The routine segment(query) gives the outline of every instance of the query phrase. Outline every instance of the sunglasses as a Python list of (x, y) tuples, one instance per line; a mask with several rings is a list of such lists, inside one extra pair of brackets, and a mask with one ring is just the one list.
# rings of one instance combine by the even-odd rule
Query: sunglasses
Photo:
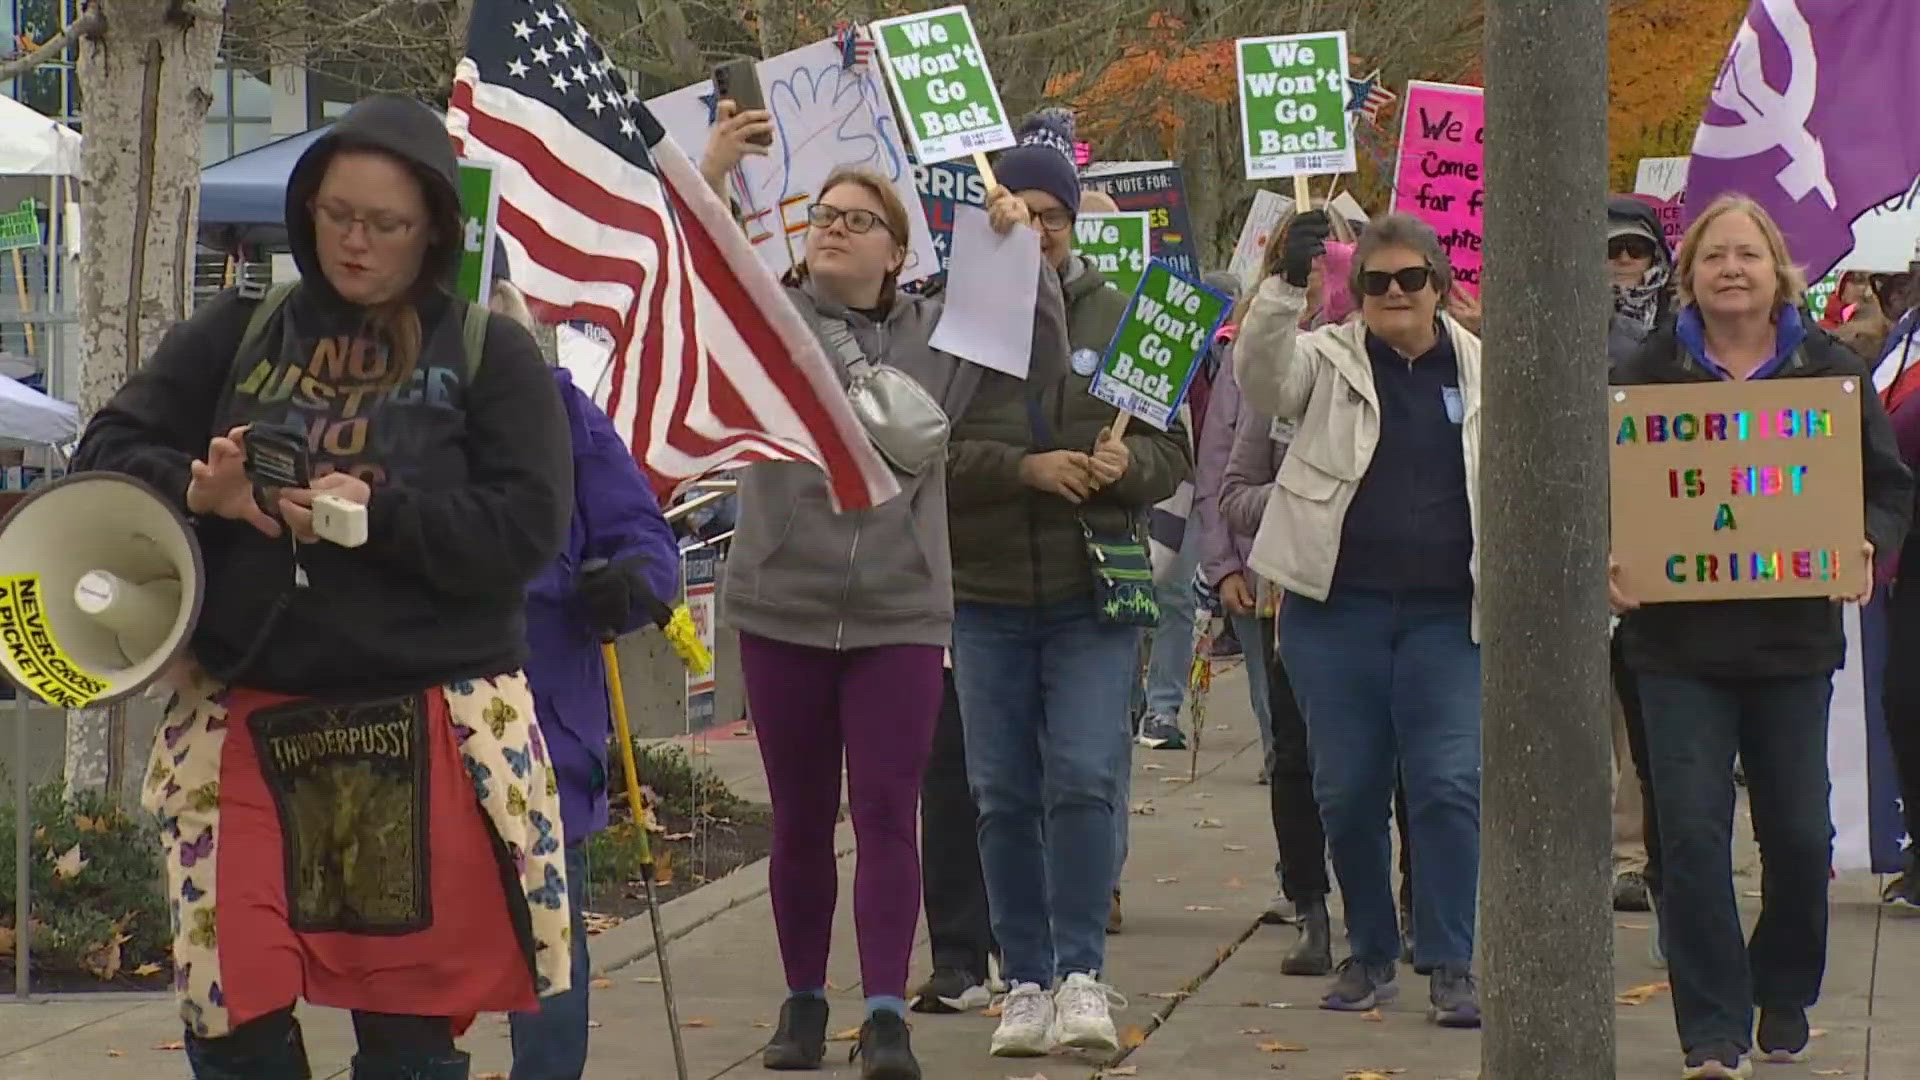
[(846, 209), (823, 203), (814, 203), (808, 207), (808, 220), (813, 227), (824, 230), (830, 227), (837, 221), (843, 220), (848, 232), (855, 234), (867, 234), (877, 225), (891, 236), (893, 231), (878, 214), (860, 208)]
[(1433, 278), (1433, 269), (1427, 266), (1414, 266), (1395, 271), (1367, 270), (1360, 273), (1359, 282), (1362, 293), (1368, 296), (1379, 297), (1387, 294), (1391, 285), (1397, 283), (1403, 293), (1411, 294), (1424, 288)]
[(1608, 259), (1615, 259), (1628, 256), (1636, 259), (1649, 260), (1654, 258), (1656, 250), (1653, 242), (1643, 237), (1635, 236), (1623, 236), (1610, 239), (1608, 243)]

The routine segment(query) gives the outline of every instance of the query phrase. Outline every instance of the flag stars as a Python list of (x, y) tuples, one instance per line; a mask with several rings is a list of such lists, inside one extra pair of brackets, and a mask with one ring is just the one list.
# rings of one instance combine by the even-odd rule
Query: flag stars
[(554, 24), (554, 19), (548, 12), (543, 10), (537, 13), (536, 20), (543, 29), (551, 28)]
[(561, 36), (556, 39), (554, 50), (556, 54), (564, 57), (568, 55), (574, 50), (575, 46), (568, 38)]
[(571, 78), (574, 83), (584, 86), (588, 80), (588, 75), (582, 67), (576, 66), (571, 71)]
[(596, 93), (590, 95), (586, 106), (594, 115), (599, 116), (607, 107), (608, 103), (604, 100), (600, 94)]
[(515, 21), (512, 25), (512, 30), (516, 38), (522, 40), (526, 40), (530, 39), (533, 32), (531, 27), (524, 21)]
[(509, 61), (507, 67), (509, 74), (515, 77), (522, 78), (526, 77), (530, 69), (527, 64), (517, 59)]
[(568, 86), (568, 78), (565, 72), (556, 72), (550, 79), (555, 90), (565, 92)]
[(631, 137), (636, 137), (638, 133), (637, 127), (629, 116), (622, 116), (619, 122), (619, 126), (621, 134)]
[(533, 61), (544, 66), (551, 66), (552, 54), (543, 46), (538, 46), (532, 50), (530, 56)]

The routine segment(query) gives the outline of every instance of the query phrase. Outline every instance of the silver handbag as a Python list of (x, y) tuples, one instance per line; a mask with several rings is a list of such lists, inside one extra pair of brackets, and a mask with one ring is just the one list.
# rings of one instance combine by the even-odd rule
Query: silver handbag
[(913, 377), (890, 365), (867, 358), (846, 322), (835, 319), (821, 319), (824, 338), (840, 355), (850, 371), (847, 395), (873, 446), (895, 471), (915, 477), (944, 460), (951, 422), (937, 400)]

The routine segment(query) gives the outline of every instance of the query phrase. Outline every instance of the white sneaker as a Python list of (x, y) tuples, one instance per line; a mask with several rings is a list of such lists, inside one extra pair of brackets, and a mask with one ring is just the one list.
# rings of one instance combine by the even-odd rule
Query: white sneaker
[(1052, 1033), (1055, 1016), (1054, 1000), (1045, 989), (1034, 983), (1021, 983), (1014, 986), (1002, 1000), (1000, 1022), (992, 1038), (990, 1054), (1002, 1057), (1034, 1057), (1047, 1055), (1053, 1046)]
[(1093, 977), (1084, 973), (1074, 973), (1067, 977), (1054, 996), (1054, 1044), (1077, 1049), (1111, 1053), (1119, 1050), (1118, 1036), (1110, 1014), (1110, 1007), (1126, 1008), (1126, 1000), (1110, 987), (1100, 983)]

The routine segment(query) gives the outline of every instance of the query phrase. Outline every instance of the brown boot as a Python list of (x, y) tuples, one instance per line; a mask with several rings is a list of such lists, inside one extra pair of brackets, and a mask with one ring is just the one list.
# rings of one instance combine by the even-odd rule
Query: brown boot
[(1121, 933), (1123, 925), (1123, 919), (1121, 903), (1121, 891), (1116, 888), (1113, 892), (1106, 929), (1108, 935)]

